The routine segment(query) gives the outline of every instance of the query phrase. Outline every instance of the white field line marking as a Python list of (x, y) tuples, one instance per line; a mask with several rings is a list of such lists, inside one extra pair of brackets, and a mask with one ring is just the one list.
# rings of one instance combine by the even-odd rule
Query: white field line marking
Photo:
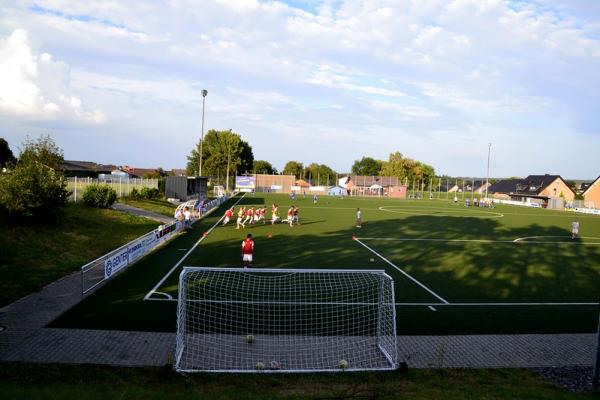
[[(200, 238), (192, 247), (171, 269), (151, 290), (147, 293), (143, 300), (148, 300), (164, 282), (170, 275), (174, 270), (178, 268), (181, 264), (210, 233), (223, 219), (224, 215), (219, 218), (219, 220), (206, 232), (206, 236), (203, 234)], [(235, 206), (245, 197), (245, 193), (244, 194), (233, 206)]]
[[(585, 243), (571, 242), (571, 237), (567, 236), (531, 236), (527, 237), (523, 237), (515, 239), (514, 240), (515, 243), (523, 242), (527, 242), (536, 243), (536, 241), (528, 241), (527, 239), (550, 238), (566, 238), (570, 241), (565, 242), (563, 241), (549, 241), (537, 242), (540, 243), (560, 243), (581, 244), (596, 245), (600, 245), (600, 242)], [(579, 236), (578, 239), (585, 239), (600, 240), (600, 237), (587, 237)]]
[[(546, 244), (556, 244), (579, 245), (593, 245), (600, 246), (600, 242), (590, 242), (586, 243), (566, 241), (546, 241), (524, 240), (526, 239), (537, 238), (535, 237), (529, 237), (519, 238), (512, 240), (502, 240), (480, 239), (454, 239), (432, 238), (389, 238), (367, 237), (361, 237), (357, 239), (366, 240), (393, 241), (414, 241), (437, 242), (457, 242), (490, 243), (501, 243), (524, 244), (537, 244), (541, 245)], [(590, 239), (595, 239), (600, 240), (600, 238), (584, 237)]]
[(450, 304), (445, 299), (438, 295), (413, 277), (392, 263), (380, 254), (362, 242), (358, 239), (354, 239), (361, 245), (369, 250), (380, 258), (387, 263), (410, 279), (415, 283), (435, 297), (440, 300), (446, 304)]
[(437, 311), (435, 307), (431, 306), (428, 306), (428, 307), (430, 310), (435, 312), (436, 311)]
[(392, 213), (412, 215), (420, 215), (443, 216), (454, 216), (450, 214), (462, 217), (479, 218), (500, 218), (504, 217), (504, 214), (496, 212), (481, 210), (475, 210), (473, 211), (488, 215), (474, 214), (469, 214), (473, 212), (466, 210), (458, 210), (434, 208), (415, 208), (411, 210), (409, 206), (405, 210), (389, 209), (392, 208), (398, 208), (400, 207), (388, 206), (381, 206), (377, 208), (381, 211)]
[(469, 303), (409, 303), (411, 302), (403, 303), (398, 303), (397, 301), (396, 306), (422, 306), (427, 307), (432, 306), (436, 307), (441, 306), (459, 306), (464, 307), (468, 306), (489, 307), (522, 306), (598, 306), (599, 302), (513, 302), (497, 302), (499, 303), (491, 302)]
[[(599, 302), (550, 302), (546, 303), (542, 302), (538, 302), (498, 303), (491, 302), (483, 303), (426, 303), (396, 302), (394, 306), (406, 306), (431, 307), (467, 307), (471, 306), (482, 307), (491, 307), (532, 306), (538, 307), (551, 306), (598, 306)], [(178, 299), (171, 298), (167, 299), (163, 298), (148, 298), (147, 301), (166, 301), (177, 302)], [(267, 302), (261, 302), (261, 304), (269, 304), (268, 300)]]
[(168, 300), (172, 300), (173, 298), (170, 294), (162, 292), (156, 291), (154, 291), (154, 294), (157, 294), (165, 296)]

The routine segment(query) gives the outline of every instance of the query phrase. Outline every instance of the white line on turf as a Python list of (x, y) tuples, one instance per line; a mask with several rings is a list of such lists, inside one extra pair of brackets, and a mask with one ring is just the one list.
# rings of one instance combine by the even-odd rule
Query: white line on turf
[(376, 255), (391, 266), (400, 272), (415, 283), (435, 297), (440, 300), (446, 304), (450, 303), (417, 280), (397, 266), (392, 263), (380, 254), (362, 242), (357, 238), (354, 240), (363, 246)]
[[(404, 209), (399, 210), (400, 206), (381, 206), (377, 209), (385, 212), (412, 215), (420, 215), (443, 216), (455, 216), (449, 214), (456, 214), (456, 216), (474, 218), (501, 218), (505, 215), (501, 213), (483, 210), (456, 209), (436, 208), (432, 207), (420, 208), (416, 208), (407, 207)], [(479, 215), (472, 213), (480, 213)]]
[(170, 294), (162, 292), (156, 291), (154, 291), (154, 294), (157, 294), (165, 296), (167, 299), (172, 300), (173, 298)]
[(428, 306), (429, 309), (435, 312), (436, 311), (437, 311), (435, 307), (431, 306)]
[[(596, 302), (550, 302), (548, 303), (538, 302), (500, 303), (491, 302), (485, 303), (426, 303), (396, 302), (395, 306), (406, 306), (429, 307), (467, 307), (471, 306), (480, 307), (506, 307), (517, 306), (521, 307), (526, 306), (536, 307), (557, 306), (597, 306), (600, 304)], [(168, 299), (158, 298), (148, 298), (147, 301), (167, 301), (176, 302), (179, 300), (172, 298)]]
[[(149, 300), (150, 298), (156, 291), (164, 282), (170, 276), (172, 272), (178, 268), (183, 262), (195, 249), (222, 220), (225, 216), (221, 216), (217, 222), (206, 232), (207, 235), (202, 235), (200, 238), (192, 247), (171, 269), (151, 290), (147, 293), (143, 300)], [(233, 206), (235, 206), (245, 197), (245, 193), (244, 193)]]
[[(546, 243), (551, 244), (562, 243), (588, 245), (600, 245), (600, 242), (590, 242), (586, 243), (578, 242), (571, 242), (572, 240), (570, 236), (530, 236), (528, 237), (521, 237), (516, 239), (512, 242), (519, 243), (525, 242), (534, 243)], [(541, 238), (563, 238), (568, 240), (566, 241), (532, 241), (526, 239), (538, 239)], [(600, 237), (585, 237), (579, 236), (578, 239), (587, 239), (596, 240), (600, 241)]]
[(530, 237), (525, 237), (512, 240), (502, 240), (480, 239), (455, 239), (433, 238), (390, 238), (368, 237), (361, 237), (357, 239), (366, 240), (393, 241), (414, 241), (437, 242), (450, 242), (495, 243), (522, 244), (556, 244), (579, 245), (592, 245), (600, 246), (600, 239), (595, 237), (579, 237), (583, 239), (592, 239), (599, 240), (598, 242), (579, 242), (571, 241), (570, 237), (564, 236), (560, 236), (569, 240), (561, 241), (548, 241), (526, 240), (525, 239), (543, 238), (545, 236), (532, 236)]

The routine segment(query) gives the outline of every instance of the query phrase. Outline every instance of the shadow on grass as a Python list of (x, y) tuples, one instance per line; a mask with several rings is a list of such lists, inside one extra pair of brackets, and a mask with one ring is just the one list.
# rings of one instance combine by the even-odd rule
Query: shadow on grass
[[(591, 302), (600, 297), (600, 247), (573, 244), (511, 243), (439, 242), (365, 240), (367, 244), (393, 263), (451, 303), (502, 302)], [(396, 301), (402, 303), (440, 303), (437, 299), (353, 240), (352, 236), (379, 238), (428, 238), (506, 240), (530, 236), (569, 237), (570, 233), (563, 228), (533, 224), (525, 227), (509, 227), (500, 224), (497, 219), (441, 216), (405, 216), (364, 223), (363, 229), (351, 228), (326, 230), (316, 233), (302, 229), (307, 225), (322, 226), (322, 220), (303, 220), (303, 225), (291, 229), (285, 226), (257, 226), (241, 231), (236, 239), (227, 228), (215, 231), (214, 239), (205, 241), (183, 264), (187, 266), (240, 267), (240, 243), (246, 233), (252, 232), (256, 244), (255, 268), (385, 269), (395, 280)], [(221, 214), (220, 210), (194, 230), (175, 240), (145, 259), (51, 324), (52, 326), (103, 329), (175, 331), (176, 302), (141, 302), (144, 296), (182, 256), (178, 248), (191, 248), (204, 230), (215, 222)], [(551, 332), (593, 332), (597, 321), (596, 306), (531, 306), (436, 306), (433, 310), (425, 306), (397, 306), (398, 332), (404, 334), (528, 333)], [(163, 285), (167, 290), (176, 288), (178, 270)], [(247, 205), (263, 198), (243, 198)]]

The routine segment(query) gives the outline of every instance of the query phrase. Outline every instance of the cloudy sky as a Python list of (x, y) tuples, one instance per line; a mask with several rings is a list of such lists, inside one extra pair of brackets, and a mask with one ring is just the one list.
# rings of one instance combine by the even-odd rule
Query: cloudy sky
[(485, 177), (488, 143), (492, 143), (491, 176), (522, 176), (532, 173), (556, 173), (568, 178), (595, 178), (600, 172), (600, 1), (584, 0), (555, 1), (451, 0), (299, 0), (277, 1), (247, 0), (214, 0), (126, 1), (0, 0), (0, 137), (6, 138), (15, 152), (26, 135), (50, 134), (70, 159), (148, 167), (185, 167), (186, 156), (201, 135), (202, 89), (206, 89), (205, 129), (233, 129), (252, 145), (256, 159), (266, 159), (280, 169), (289, 160), (324, 163), (339, 171), (348, 171), (354, 160), (366, 155), (385, 160), (392, 150), (433, 165), (440, 174)]

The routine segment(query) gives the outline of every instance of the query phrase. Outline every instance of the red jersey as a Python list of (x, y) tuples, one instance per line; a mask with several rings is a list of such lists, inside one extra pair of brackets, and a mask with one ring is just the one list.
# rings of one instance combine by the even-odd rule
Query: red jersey
[(252, 216), (254, 212), (254, 210), (255, 209), (251, 208), (247, 210), (247, 214), (248, 216)]
[(252, 239), (246, 238), (242, 243), (242, 253), (245, 254), (252, 254), (253, 252), (254, 246), (254, 242)]
[(228, 218), (231, 218), (233, 214), (233, 211), (230, 209), (229, 209), (225, 212), (225, 216)]

